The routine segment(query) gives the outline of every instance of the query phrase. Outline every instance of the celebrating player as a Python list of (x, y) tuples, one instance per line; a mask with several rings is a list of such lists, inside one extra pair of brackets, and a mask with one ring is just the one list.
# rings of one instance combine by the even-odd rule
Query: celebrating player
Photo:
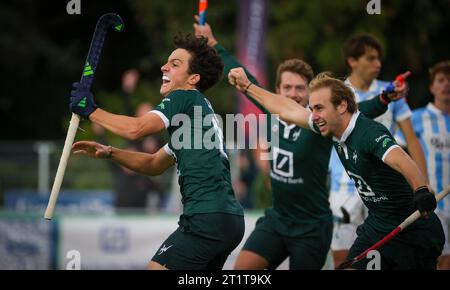
[[(229, 160), (224, 150), (222, 133), (214, 119), (211, 126), (200, 120), (200, 127), (194, 127), (197, 123), (193, 118), (201, 118), (214, 113), (210, 103), (202, 93), (219, 81), (223, 68), (223, 63), (215, 51), (208, 46), (206, 38), (189, 36), (176, 37), (174, 41), (176, 48), (170, 55), (167, 62), (161, 69), (163, 75), (160, 93), (165, 97), (156, 109), (140, 117), (129, 117), (110, 113), (97, 107), (91, 94), (78, 84), (72, 94), (70, 108), (73, 112), (102, 126), (113, 133), (132, 140), (167, 129), (171, 137), (170, 142), (154, 154), (126, 151), (92, 142), (83, 141), (73, 144), (73, 151), (96, 158), (108, 158), (130, 169), (148, 175), (158, 175), (176, 163), (184, 209), (179, 221), (179, 227), (163, 243), (148, 265), (148, 269), (172, 269), (176, 270), (221, 269), (230, 253), (240, 242), (244, 233), (243, 209), (235, 198), (230, 179)], [(217, 144), (203, 144), (195, 138), (199, 132), (202, 138), (204, 133), (213, 130)], [(172, 138), (181, 128), (179, 118), (184, 116), (185, 123), (189, 123), (187, 134), (181, 134), (186, 138), (181, 145), (178, 138)], [(198, 110), (202, 115), (195, 115)]]
[[(389, 131), (382, 125), (363, 116), (358, 110), (353, 91), (341, 81), (324, 74), (318, 76), (309, 84), (310, 92), (309, 105), (311, 111), (291, 100), (282, 96), (273, 94), (253, 84), (247, 77), (243, 68), (235, 68), (229, 72), (229, 82), (239, 90), (244, 91), (261, 104), (272, 113), (279, 114), (281, 119), (294, 123), (304, 128), (309, 128), (327, 138), (332, 137), (332, 142), (347, 173), (355, 182), (362, 200), (369, 209), (369, 214), (357, 231), (358, 236), (351, 248), (347, 259), (351, 259), (377, 242), (399, 224), (416, 209), (429, 218), (419, 220), (380, 249), (381, 269), (435, 269), (437, 258), (442, 251), (444, 236), (440, 221), (433, 212), (436, 206), (436, 199), (427, 186), (427, 182), (415, 163), (396, 143)], [(352, 265), (358, 269), (366, 269), (368, 261), (366, 258)]]
[[(278, 147), (272, 149), (274, 155), (270, 165), (270, 173), (273, 196), (273, 206), (267, 209), (264, 216), (257, 221), (256, 227), (247, 240), (236, 262), (235, 269), (276, 269), (288, 256), (290, 260), (290, 269), (321, 269), (324, 264), (331, 243), (332, 227), (332, 216), (328, 200), (328, 191), (326, 187), (327, 171), (332, 144), (331, 139), (322, 138), (311, 131), (302, 129), (294, 124), (280, 121), (276, 131), (272, 131), (273, 126), (269, 122), (267, 131), (271, 134), (278, 134), (279, 143)], [(308, 104), (308, 84), (313, 77), (313, 72), (310, 66), (302, 60), (296, 59), (289, 59), (280, 64), (277, 71), (276, 92), (284, 97), (294, 100), (298, 104), (304, 107)], [(242, 66), (218, 43), (213, 34), (210, 26), (207, 22), (205, 25), (194, 24), (195, 34), (208, 37), (208, 44), (216, 49), (223, 60), (225, 66), (224, 73), (228, 73), (230, 69)], [(361, 106), (367, 114), (375, 117), (385, 112), (387, 108), (379, 99), (374, 99)], [(252, 101), (270, 118), (270, 113), (263, 105), (246, 95)], [(246, 71), (252, 81), (256, 83), (256, 79)]]
[[(366, 215), (367, 208), (363, 204), (357, 193), (354, 181), (347, 175), (335, 151), (332, 154), (330, 163), (331, 177), (330, 206), (334, 214), (339, 215), (342, 206), (350, 215), (350, 224), (335, 223), (333, 237), (331, 246), (335, 265), (341, 264), (347, 255), (349, 249), (356, 237), (356, 227), (362, 223)], [(373, 98), (382, 93), (390, 83), (376, 79), (381, 69), (382, 48), (377, 39), (370, 35), (360, 35), (349, 38), (343, 49), (346, 65), (350, 71), (350, 76), (344, 81), (354, 89), (356, 101), (363, 101)], [(387, 112), (375, 119), (389, 129), (390, 133), (394, 135), (397, 125), (406, 138), (406, 142), (409, 154), (417, 164), (423, 175), (427, 177), (424, 155), (420, 144), (414, 133), (411, 121), (411, 111), (405, 99), (389, 104)]]

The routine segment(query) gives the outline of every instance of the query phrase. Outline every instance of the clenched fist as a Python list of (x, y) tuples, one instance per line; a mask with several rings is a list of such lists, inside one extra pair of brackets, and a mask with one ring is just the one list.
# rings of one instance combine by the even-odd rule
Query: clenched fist
[(239, 67), (240, 68), (235, 68), (231, 69), (228, 75), (228, 79), (230, 84), (234, 86), (240, 91), (245, 93), (246, 89), (252, 84), (249, 80), (243, 68)]

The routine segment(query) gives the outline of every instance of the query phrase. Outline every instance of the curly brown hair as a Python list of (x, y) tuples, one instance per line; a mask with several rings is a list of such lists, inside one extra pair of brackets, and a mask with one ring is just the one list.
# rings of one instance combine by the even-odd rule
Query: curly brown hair
[(174, 37), (174, 43), (175, 47), (187, 50), (191, 55), (188, 74), (200, 74), (200, 80), (196, 86), (199, 91), (203, 92), (212, 87), (217, 83), (218, 83), (221, 78), (224, 66), (223, 61), (214, 49), (208, 45), (208, 38), (201, 36), (197, 37), (190, 34), (184, 35), (184, 36), (180, 34)]

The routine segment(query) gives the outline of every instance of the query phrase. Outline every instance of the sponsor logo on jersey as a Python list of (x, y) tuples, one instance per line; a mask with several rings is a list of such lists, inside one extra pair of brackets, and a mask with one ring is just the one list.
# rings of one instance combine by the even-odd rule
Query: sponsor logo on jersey
[(390, 137), (386, 134), (383, 135), (375, 139), (375, 142), (378, 143), (379, 143), (380, 140), (385, 137)]
[(169, 101), (171, 100), (167, 98), (164, 98), (158, 106), (160, 109), (164, 110), (165, 109), (165, 105), (164, 102)]
[(300, 135), (301, 133), (301, 129), (299, 129), (299, 130), (293, 133), (292, 135), (293, 141), (296, 141)]
[(356, 174), (350, 171), (347, 171), (348, 175), (355, 183), (356, 188), (362, 198), (363, 196), (368, 197), (372, 197), (376, 195), (368, 184), (362, 177), (362, 176)]
[(356, 164), (358, 156), (357, 155), (356, 151), (354, 151), (353, 154), (352, 158), (353, 158), (355, 164)]
[(446, 136), (434, 136), (430, 138), (430, 143), (438, 150), (446, 149), (450, 148), (450, 136), (444, 137)]
[(293, 153), (289, 151), (276, 147), (274, 147), (274, 153), (273, 172), (281, 176), (286, 177), (293, 177), (294, 175), (294, 171), (293, 164), (294, 162), (293, 157)]
[(338, 153), (341, 154), (342, 152), (342, 147), (340, 143), (337, 144)]
[(383, 148), (387, 146), (388, 142), (393, 141), (389, 138), (387, 138), (383, 140), (382, 146)]

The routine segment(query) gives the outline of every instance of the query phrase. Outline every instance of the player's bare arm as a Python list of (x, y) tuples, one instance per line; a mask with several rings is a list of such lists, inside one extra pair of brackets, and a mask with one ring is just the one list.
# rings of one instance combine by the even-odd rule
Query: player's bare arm
[(121, 115), (113, 114), (99, 108), (98, 107), (89, 117), (90, 120), (100, 125), (106, 129), (124, 138), (131, 140), (137, 140), (145, 136), (159, 132), (166, 128), (162, 119), (157, 115), (151, 112), (148, 113), (140, 117), (132, 117)]
[(109, 159), (127, 168), (139, 173), (146, 175), (153, 176), (162, 174), (166, 170), (174, 164), (173, 158), (162, 148), (153, 154), (124, 150), (108, 146), (103, 145), (99, 143), (91, 141), (80, 141), (73, 144), (72, 148), (73, 154), (83, 154), (92, 158), (100, 158)]
[(281, 119), (287, 122), (294, 123), (301, 127), (309, 129), (310, 128), (308, 123), (310, 115), (310, 111), (288, 98), (274, 94), (262, 88), (257, 86), (250, 82), (243, 69), (244, 68), (235, 68), (230, 70), (230, 72), (228, 76), (230, 84), (236, 87), (240, 91), (245, 93), (252, 97), (270, 112), (279, 115)]
[(402, 174), (414, 191), (414, 203), (416, 208), (421, 212), (423, 216), (427, 216), (433, 212), (436, 207), (436, 200), (433, 193), (431, 193), (427, 185), (427, 180), (421, 172), (416, 164), (402, 148), (396, 147), (389, 152), (388, 152), (383, 161), (388, 165)]
[(399, 147), (396, 147), (389, 152), (384, 159), (384, 163), (385, 163), (402, 174), (406, 179), (411, 187), (414, 189), (427, 184), (426, 179), (420, 171), (417, 165), (405, 151)]

